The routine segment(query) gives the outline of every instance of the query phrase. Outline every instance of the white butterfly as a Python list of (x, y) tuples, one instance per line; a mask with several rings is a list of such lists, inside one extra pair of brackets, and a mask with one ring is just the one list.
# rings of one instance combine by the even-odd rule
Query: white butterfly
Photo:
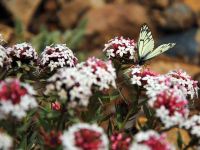
[(150, 59), (166, 51), (175, 46), (175, 43), (171, 43), (165, 44), (158, 46), (155, 50), (154, 47), (154, 42), (151, 32), (149, 28), (145, 23), (141, 28), (138, 41), (137, 45), (138, 51), (138, 58), (139, 64), (143, 64), (145, 61)]

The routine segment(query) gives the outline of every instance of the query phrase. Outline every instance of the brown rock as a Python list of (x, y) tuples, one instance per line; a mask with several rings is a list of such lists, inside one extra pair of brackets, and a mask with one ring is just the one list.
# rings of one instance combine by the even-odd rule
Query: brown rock
[[(11, 44), (17, 42), (15, 41), (19, 39), (16, 39), (15, 34), (15, 30), (9, 26), (2, 24), (0, 24), (0, 32), (2, 35), (2, 36), (6, 43), (7, 43)], [(23, 31), (23, 37), (24, 39), (29, 40), (33, 35), (29, 32), (25, 31), (24, 33)]]
[(13, 17), (18, 19), (22, 21), (25, 27), (27, 27), (29, 24), (32, 18), (32, 17), (41, 1), (42, 0), (2, 0), (3, 5), (4, 5), (7, 9), (13, 16)]
[(14, 32), (13, 28), (10, 27), (6, 25), (2, 24), (0, 24), (0, 32), (2, 35), (3, 39), (7, 42), (11, 40), (12, 36), (14, 33)]
[(153, 70), (157, 72), (162, 74), (166, 73), (171, 70), (179, 69), (183, 69), (184, 70), (189, 74), (192, 76), (194, 76), (198, 74), (199, 72), (200, 74), (200, 67), (198, 65), (194, 65), (186, 63), (178, 59), (169, 57), (167, 56), (161, 55), (163, 56), (160, 56), (156, 58), (151, 61), (149, 67)]
[(93, 8), (103, 7), (105, 5), (105, 1), (103, 0), (90, 0), (90, 3)]
[(191, 8), (194, 13), (195, 13), (196, 17), (196, 18), (197, 22), (196, 20), (198, 26), (200, 27), (200, 5), (199, 0), (184, 0), (184, 3)]
[(82, 15), (84, 14), (84, 12), (88, 10), (91, 5), (90, 4), (90, 0), (72, 0), (74, 1), (66, 2), (62, 2), (61, 7), (61, 9), (59, 13), (58, 12), (58, 16), (62, 26), (65, 28), (67, 28), (71, 27), (77, 23)]
[(175, 31), (179, 30), (183, 30), (188, 28), (192, 26), (193, 25), (195, 21), (195, 17), (193, 12), (186, 4), (182, 3), (174, 3), (174, 4), (163, 11), (158, 11), (154, 12), (154, 19), (157, 23), (159, 27), (165, 30)]
[(155, 7), (163, 9), (168, 7), (170, 3), (170, 1), (168, 0), (154, 0), (152, 1), (151, 2), (154, 7)]
[(136, 37), (139, 33), (139, 29), (142, 23), (150, 23), (149, 18), (147, 14), (146, 9), (140, 5), (136, 4), (120, 4), (122, 5), (114, 4), (108, 4), (103, 7), (89, 10), (86, 16), (88, 20), (87, 29), (86, 28), (86, 33), (91, 39), (89, 40), (92, 40), (93, 44), (100, 44), (104, 43), (109, 39), (114, 37), (115, 36), (121, 36), (119, 35), (125, 36)]
[(57, 7), (57, 4), (56, 0), (48, 0), (45, 5), (45, 9), (48, 11), (56, 11)]
[(195, 13), (199, 13), (200, 11), (200, 2), (199, 4), (200, 1), (198, 0), (184, 0), (184, 3), (190, 7)]

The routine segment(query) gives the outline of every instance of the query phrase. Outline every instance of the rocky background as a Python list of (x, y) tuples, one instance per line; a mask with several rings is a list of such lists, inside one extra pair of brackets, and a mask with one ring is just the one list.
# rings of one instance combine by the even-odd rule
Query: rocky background
[(141, 24), (146, 23), (150, 26), (154, 37), (158, 44), (166, 42), (176, 42), (177, 44), (175, 48), (167, 53), (169, 56), (164, 55), (160, 56), (155, 60), (150, 62), (150, 66), (155, 70), (162, 73), (166, 72), (171, 69), (177, 68), (181, 68), (185, 70), (196, 78), (200, 80), (200, 29), (200, 4), (199, 0), (33, 0), (0, 0), (0, 31), (9, 44), (15, 43), (21, 41), (27, 41), (32, 42), (35, 47), (41, 51), (43, 47), (47, 44), (63, 42), (67, 43), (74, 51), (85, 56), (95, 55), (101, 58), (104, 43), (115, 36), (123, 36), (133, 38), (137, 40)]

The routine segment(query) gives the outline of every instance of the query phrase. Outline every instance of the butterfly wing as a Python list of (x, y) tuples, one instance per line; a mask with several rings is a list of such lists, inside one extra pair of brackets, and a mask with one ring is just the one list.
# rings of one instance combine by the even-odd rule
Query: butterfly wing
[(139, 36), (137, 47), (138, 47), (139, 59), (141, 59), (145, 57), (146, 55), (152, 51), (153, 51), (154, 46), (154, 42), (151, 32), (149, 28), (145, 23), (144, 25), (142, 25)]
[(146, 54), (148, 55), (144, 58), (144, 60), (148, 60), (160, 54), (161, 54), (166, 51), (174, 47), (175, 45), (175, 43), (167, 43), (169, 44), (165, 44), (161, 45), (154, 50), (150, 53)]

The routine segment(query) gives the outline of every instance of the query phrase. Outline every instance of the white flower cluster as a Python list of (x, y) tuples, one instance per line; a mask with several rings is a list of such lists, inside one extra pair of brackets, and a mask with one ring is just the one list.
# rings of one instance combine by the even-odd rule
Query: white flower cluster
[(21, 119), (26, 116), (27, 113), (26, 113), (29, 109), (37, 107), (38, 104), (33, 96), (35, 93), (35, 92), (31, 86), (25, 83), (20, 82), (18, 79), (6, 79), (5, 81), (1, 81), (0, 86), (0, 119), (4, 119), (9, 115), (13, 116), (19, 119)]
[(7, 56), (6, 51), (6, 50), (3, 46), (0, 45), (0, 65), (1, 67), (5, 67), (9, 68), (10, 67), (11, 59)]
[(87, 75), (91, 83), (91, 85), (94, 85), (98, 87), (99, 89), (100, 90), (109, 89), (109, 87), (110, 85), (114, 87), (115, 89), (116, 85), (115, 81), (116, 77), (116, 74), (115, 69), (112, 65), (111, 61), (108, 61), (106, 62), (94, 57), (90, 57), (92, 58), (86, 59), (88, 60), (79, 64), (77, 64), (77, 67), (82, 73)]
[(136, 59), (136, 52), (135, 48), (136, 44), (135, 44), (134, 40), (128, 39), (126, 39), (122, 37), (115, 37), (115, 38), (110, 40), (106, 45), (105, 43), (105, 48), (102, 50), (105, 51), (107, 56), (109, 57), (107, 58), (119, 58), (126, 61), (129, 60), (135, 61)]
[(182, 79), (180, 75), (178, 76), (173, 76), (175, 75), (171, 73), (177, 73), (174, 71), (167, 74), (154, 77), (149, 78), (147, 81), (147, 85), (143, 86), (145, 87), (147, 91), (147, 95), (153, 96), (160, 92), (161, 90), (163, 91), (176, 86), (178, 91), (182, 92), (183, 95), (185, 95), (185, 97), (190, 96), (192, 99), (194, 96), (198, 96), (198, 91), (199, 89), (197, 85), (197, 81), (192, 80), (190, 76), (190, 78)]
[(171, 82), (175, 85), (179, 85), (182, 90), (185, 94), (186, 96), (188, 95), (191, 97), (189, 98), (194, 98), (194, 96), (198, 96), (198, 92), (199, 88), (197, 85), (198, 81), (192, 80), (191, 76), (190, 76), (184, 71), (180, 70), (176, 70), (174, 71), (170, 71), (167, 75), (171, 77)]
[(135, 135), (133, 144), (130, 146), (130, 150), (175, 150), (175, 147), (168, 142), (165, 137), (165, 135), (161, 134), (163, 135), (158, 134), (157, 132), (152, 130), (147, 130), (149, 131), (141, 131)]
[(48, 94), (52, 92), (52, 91), (56, 91), (60, 97), (61, 99), (66, 100), (66, 98), (69, 102), (69, 106), (74, 107), (78, 105), (83, 106), (87, 106), (89, 102), (89, 99), (91, 95), (91, 91), (90, 78), (84, 74), (79, 71), (78, 70), (75, 66), (74, 68), (63, 68), (59, 69), (57, 73), (55, 73), (52, 77), (48, 79), (48, 85), (47, 85), (45, 94)]
[(138, 66), (137, 66), (132, 69), (132, 73), (131, 80), (132, 84), (136, 85), (141, 86), (146, 89), (146, 93), (149, 97), (153, 97), (155, 96), (162, 91), (167, 90), (176, 86), (178, 90), (184, 94), (186, 96), (184, 97), (189, 96), (192, 98), (195, 96), (198, 96), (198, 91), (199, 89), (197, 85), (197, 81), (192, 80), (190, 76), (185, 72), (180, 70), (176, 71), (171, 71), (168, 73), (163, 75), (159, 75), (153, 72), (148, 69), (143, 69), (142, 67)]
[(41, 65), (45, 67), (47, 66), (51, 71), (57, 68), (63, 67), (65, 66), (70, 67), (74, 67), (76, 65), (77, 59), (74, 55), (72, 51), (64, 44), (54, 44), (50, 46), (47, 46), (44, 50), (41, 55)]
[(137, 85), (142, 87), (146, 90), (146, 94), (149, 98), (148, 102), (150, 106), (154, 109), (155, 109), (156, 115), (163, 123), (166, 128), (168, 128), (174, 125), (176, 125), (180, 124), (185, 121), (187, 117), (189, 112), (188, 103), (186, 97), (189, 96), (192, 98), (198, 94), (198, 90), (197, 81), (192, 80), (190, 76), (187, 73), (180, 70), (176, 71), (170, 71), (169, 73), (162, 75), (157, 74), (147, 69), (144, 69), (138, 65), (131, 70), (131, 80), (132, 84)]
[(144, 68), (140, 66), (136, 66), (130, 70), (131, 72), (131, 82), (133, 85), (144, 86), (148, 80), (152, 78), (153, 77), (157, 76), (158, 74), (149, 70), (150, 69), (144, 69)]
[(13, 144), (13, 141), (11, 137), (7, 134), (0, 131), (0, 149), (3, 150), (10, 150)]
[[(92, 149), (99, 150), (108, 150), (109, 144), (109, 142), (106, 134), (105, 134), (103, 129), (95, 124), (92, 125), (84, 123), (78, 123), (69, 128), (68, 131), (64, 131), (63, 135), (61, 137), (62, 144), (65, 150), (81, 150), (85, 148), (81, 147), (87, 144), (88, 148), (87, 149), (94, 148)], [(82, 144), (77, 142), (83, 142), (83, 145), (80, 145)], [(85, 139), (85, 143), (84, 141)], [(90, 147), (91, 146), (93, 147)]]
[(46, 94), (52, 93), (52, 91), (56, 91), (56, 92), (60, 97), (60, 98), (64, 100), (68, 100), (69, 104), (69, 106), (74, 107), (78, 105), (81, 106), (87, 106), (89, 102), (89, 99), (92, 94), (92, 90), (93, 86), (96, 86), (100, 90), (108, 89), (111, 84), (114, 88), (115, 87), (115, 83), (116, 75), (115, 70), (112, 66), (110, 60), (109, 62), (105, 62), (99, 59), (95, 58), (89, 58), (87, 61), (80, 64), (77, 64), (77, 66), (72, 68), (63, 68), (59, 69), (57, 73), (56, 73), (48, 80), (48, 84), (46, 88), (47, 89), (45, 93)]
[(185, 122), (180, 125), (182, 127), (190, 131), (190, 133), (192, 136), (196, 136), (199, 140), (200, 136), (200, 115), (195, 115), (190, 118), (186, 120), (185, 121)]
[(13, 46), (6, 49), (6, 52), (8, 56), (13, 60), (11, 61), (19, 61), (24, 62), (22, 61), (28, 62), (32, 62), (37, 60), (38, 58), (38, 57), (36, 50), (30, 45), (32, 44), (26, 43), (25, 42), (23, 43), (17, 44)]
[(156, 115), (161, 121), (164, 124), (165, 128), (169, 128), (175, 125), (177, 125), (183, 123), (187, 118), (189, 113), (189, 109), (187, 107), (188, 102), (182, 93), (178, 92), (180, 90), (173, 89), (169, 89), (160, 93), (156, 96), (149, 99), (148, 103), (151, 107), (155, 109)]

